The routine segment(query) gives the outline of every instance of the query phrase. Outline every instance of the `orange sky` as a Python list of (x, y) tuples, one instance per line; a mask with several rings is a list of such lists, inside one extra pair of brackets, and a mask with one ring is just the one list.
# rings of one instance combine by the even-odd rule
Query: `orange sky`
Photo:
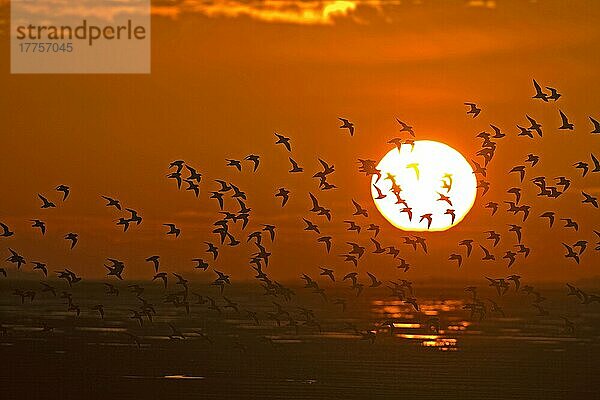
[[(491, 219), (482, 204), (511, 199), (504, 191), (519, 182), (506, 172), (533, 151), (542, 158), (532, 175), (569, 176), (574, 183), (567, 193), (557, 200), (535, 199), (533, 185), (525, 185), (523, 203), (533, 205), (532, 217), (524, 224), (524, 241), (533, 251), (525, 262), (520, 258), (512, 270), (528, 278), (568, 281), (598, 275), (600, 253), (593, 250), (597, 239), (591, 230), (600, 230), (600, 211), (580, 204), (580, 190), (600, 196), (600, 173), (581, 178), (571, 164), (582, 159), (590, 163), (590, 150), (600, 157), (600, 136), (591, 137), (588, 114), (600, 120), (600, 4), (588, 1), (491, 2), (443, 1), (364, 2), (338, 5), (343, 14), (318, 3), (308, 10), (288, 2), (282, 5), (230, 2), (227, 9), (192, 1), (159, 2), (152, 23), (152, 75), (9, 75), (6, 3), (0, 6), (0, 141), (3, 151), (0, 160), (0, 219), (16, 231), (15, 238), (0, 239), (0, 252), (11, 246), (31, 260), (47, 261), (51, 270), (68, 267), (88, 277), (102, 277), (104, 257), (120, 258), (127, 264), (126, 277), (151, 277), (151, 267), (142, 259), (159, 253), (167, 271), (191, 271), (193, 257), (208, 258), (203, 241), (216, 241), (210, 225), (219, 218), (215, 201), (207, 198), (219, 177), (232, 182), (247, 192), (253, 220), (240, 239), (261, 223), (275, 223), (278, 229), (269, 268), (271, 277), (283, 280), (330, 265), (342, 273), (353, 269), (336, 255), (346, 251), (345, 241), (357, 241), (370, 248), (369, 235), (346, 232), (342, 221), (352, 216), (352, 197), (370, 209), (370, 222), (382, 225), (381, 243), (401, 248), (402, 255), (415, 266), (405, 275), (411, 279), (455, 277), (461, 279), (508, 274), (504, 261), (494, 264), (481, 264), (478, 251), (460, 270), (446, 260), (460, 239), (469, 237), (487, 243), (483, 230), (497, 230), (505, 239), (494, 252), (500, 257), (515, 241), (505, 225), (519, 220), (502, 211)], [(502, 140), (488, 172), (492, 188), (460, 225), (446, 232), (426, 234), (431, 252), (427, 258), (400, 243), (403, 234), (378, 215), (370, 198), (369, 179), (357, 172), (357, 158), (380, 159), (390, 148), (386, 141), (398, 135), (395, 116), (414, 125), (418, 138), (443, 141), (471, 158), (481, 142), (473, 137), (493, 123), (511, 136)], [(302, 216), (308, 216), (310, 190), (335, 214), (330, 225), (319, 219), (323, 231), (334, 236), (333, 252), (327, 257), (313, 235), (303, 231)], [(201, 200), (177, 188), (165, 176), (169, 162), (180, 157), (203, 173)], [(251, 278), (247, 261), (253, 247), (224, 248), (216, 266), (239, 279)], [(104, 207), (100, 194), (115, 197), (141, 213), (145, 222), (124, 234), (113, 224), (119, 213)], [(366, 255), (358, 268), (388, 277), (401, 275), (390, 258)], [(72, 186), (71, 198), (56, 210), (40, 210), (37, 192), (59, 198), (53, 187), (62, 183)], [(331, 179), (340, 189), (319, 193), (313, 174), (319, 169), (318, 156), (336, 165)], [(544, 104), (532, 99), (531, 78), (560, 89), (563, 96), (557, 103)], [(551, 209), (580, 223), (579, 233), (561, 229), (559, 220), (551, 232), (537, 215)], [(290, 176), (287, 151), (274, 144), (273, 131), (292, 137), (293, 157), (306, 169), (304, 175)], [(241, 158), (253, 152), (262, 156), (258, 174), (225, 168), (225, 158)], [(544, 140), (516, 138), (516, 124), (525, 124), (526, 112), (544, 125)], [(564, 259), (561, 241), (572, 243), (581, 239), (591, 241), (580, 266)], [(346, 116), (356, 124), (357, 133), (353, 139), (339, 130), (337, 116)], [(573, 133), (558, 132), (560, 107), (577, 126)], [(288, 206), (282, 210), (273, 195), (283, 185), (293, 192)], [(31, 218), (45, 219), (50, 232), (43, 238), (28, 226)], [(464, 101), (474, 101), (484, 110), (476, 120), (465, 115)], [(167, 221), (176, 223), (183, 231), (180, 239), (165, 237)], [(79, 232), (80, 242), (72, 252), (62, 236), (68, 232)]]

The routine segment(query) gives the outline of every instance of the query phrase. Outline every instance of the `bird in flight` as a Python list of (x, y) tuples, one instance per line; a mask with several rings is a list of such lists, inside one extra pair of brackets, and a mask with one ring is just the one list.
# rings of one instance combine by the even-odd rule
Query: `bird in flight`
[(427, 220), (427, 227), (429, 230), (432, 222), (432, 215), (431, 213), (427, 213), (422, 215), (421, 214), (419, 223), (423, 222), (423, 220)]
[(38, 194), (38, 196), (42, 202), (42, 206), (41, 207), (42, 209), (49, 208), (54, 208), (57, 206), (52, 202), (47, 199), (47, 198), (40, 194)]
[(593, 130), (589, 133), (594, 134), (600, 134), (600, 122), (597, 120), (591, 117), (589, 117), (589, 118), (593, 125)]
[(419, 169), (419, 164), (417, 163), (413, 163), (406, 165), (407, 170), (408, 169), (412, 169), (414, 170), (416, 175), (416, 179), (418, 180), (420, 176)]
[(163, 224), (163, 226), (169, 227), (169, 231), (165, 234), (170, 235), (175, 235), (175, 237), (177, 237), (179, 236), (181, 232), (179, 228), (177, 228), (175, 224), (171, 223), (165, 223), (167, 224)]
[(412, 136), (414, 137), (415, 135), (413, 128), (413, 127), (400, 120), (397, 117), (396, 119), (397, 122), (400, 126), (400, 132), (407, 132)]
[(378, 200), (383, 199), (388, 196), (384, 194), (383, 194), (380, 188), (373, 184), (373, 186), (375, 189), (378, 195), (375, 199)]
[(277, 136), (277, 142), (276, 140), (275, 144), (283, 144), (290, 153), (291, 151), (290, 138), (284, 136), (279, 134), (275, 133), (276, 138)]
[(551, 211), (549, 211), (540, 215), (540, 218), (548, 218), (550, 228), (551, 226), (552, 228), (555, 218), (555, 213)]
[(582, 191), (583, 192), (581, 192), (584, 197), (584, 200), (582, 200), (582, 203), (588, 203), (592, 205), (596, 208), (598, 208), (598, 199), (595, 197)]
[(275, 197), (280, 197), (282, 198), (282, 202), (281, 207), (284, 207), (289, 199), (289, 197), (290, 191), (284, 188), (279, 188), (277, 194), (276, 192)]
[(567, 117), (562, 111), (563, 110), (559, 110), (559, 113), (561, 118), (562, 124), (558, 129), (563, 130), (572, 130), (574, 129), (574, 125), (571, 123), (569, 121)]
[(361, 207), (361, 205), (354, 200), (352, 198), (352, 204), (353, 204), (355, 208), (355, 212), (352, 214), (355, 216), (359, 216), (361, 215), (365, 217), (366, 218), (368, 218), (368, 214), (367, 210)]
[(448, 260), (453, 261), (457, 261), (459, 268), (462, 264), (462, 256), (459, 254), (454, 253), (452, 254), (451, 254)]
[(156, 273), (157, 272), (158, 272), (160, 264), (160, 256), (156, 255), (154, 255), (145, 259), (146, 262), (151, 262), (153, 265)]
[(69, 234), (65, 235), (64, 239), (69, 240), (71, 241), (71, 245), (70, 248), (73, 249), (77, 243), (78, 241), (78, 234), (74, 233), (67, 233)]
[(557, 101), (561, 96), (561, 95), (557, 90), (557, 89), (550, 87), (547, 86), (546, 89), (548, 89), (550, 92), (550, 96), (549, 94), (548, 99), (555, 101)]
[(474, 118), (478, 116), (480, 114), (481, 110), (475, 103), (471, 103), (465, 102), (464, 104), (469, 107), (469, 111), (468, 109), (467, 114), (471, 114), (473, 117)]
[(322, 236), (324, 237), (319, 237), (317, 240), (317, 242), (321, 243), (325, 243), (327, 253), (329, 253), (331, 248), (332, 242), (332, 237), (330, 236)]
[(455, 210), (453, 209), (448, 209), (443, 213), (446, 215), (450, 215), (451, 217), (451, 224), (453, 225), (455, 221)]
[(0, 223), (0, 227), (2, 228), (2, 232), (0, 235), (0, 237), (9, 237), (14, 235), (14, 232), (10, 230), (10, 229), (6, 224), (2, 223)]
[(257, 155), (252, 154), (245, 157), (245, 160), (250, 161), (253, 163), (253, 172), (256, 172), (259, 166), (260, 162), (260, 157)]
[(532, 98), (536, 99), (540, 99), (546, 102), (548, 101), (548, 97), (546, 93), (544, 93), (541, 87), (534, 78), (533, 80), (533, 82), (534, 88), (536, 93), (535, 94)]
[(338, 117), (338, 118), (342, 123), (342, 125), (338, 128), (343, 129), (348, 129), (348, 131), (350, 134), (350, 136), (353, 136), (355, 131), (354, 124), (348, 120), (344, 118)]
[(303, 172), (303, 168), (299, 166), (297, 162), (293, 159), (290, 157), (289, 156), (289, 160), (292, 166), (292, 169), (288, 172), (293, 173), (299, 173)]
[(105, 199), (105, 200), (109, 202), (106, 205), (106, 207), (114, 206), (117, 210), (121, 210), (122, 209), (119, 200), (114, 199), (110, 197), (102, 195), (101, 197)]
[(64, 201), (68, 198), (70, 191), (70, 190), (69, 186), (63, 185), (61, 184), (56, 187), (55, 190), (63, 193), (63, 196), (62, 201)]

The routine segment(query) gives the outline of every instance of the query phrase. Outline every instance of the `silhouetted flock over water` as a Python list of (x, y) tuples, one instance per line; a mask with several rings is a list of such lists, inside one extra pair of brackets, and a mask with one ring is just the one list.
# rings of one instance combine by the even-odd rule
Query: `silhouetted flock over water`
[[(0, 272), (9, 283), (13, 301), (5, 299), (3, 304), (14, 303), (24, 307), (41, 299), (74, 320), (83, 314), (102, 320), (109, 317), (122, 299), (126, 312), (121, 309), (112, 315), (121, 319), (126, 328), (116, 333), (130, 338), (131, 344), (142, 346), (145, 327), (162, 323), (164, 335), (174, 340), (193, 339), (213, 344), (218, 341), (205, 329), (183, 329), (185, 318), (241, 319), (252, 325), (267, 326), (292, 334), (327, 332), (344, 332), (351, 338), (376, 343), (381, 333), (401, 329), (397, 316), (411, 314), (426, 332), (437, 334), (448, 330), (450, 322), (441, 320), (428, 299), (420, 299), (415, 284), (400, 276), (411, 268), (407, 252), (419, 253), (419, 257), (428, 257), (427, 234), (400, 233), (400, 243), (384, 243), (378, 235), (383, 228), (369, 221), (370, 208), (348, 196), (348, 205), (354, 212), (338, 217), (319, 200), (318, 191), (341, 190), (330, 180), (336, 168), (327, 160), (319, 159), (322, 168), (311, 175), (318, 182), (313, 193), (298, 193), (292, 188), (281, 187), (273, 194), (277, 207), (285, 208), (291, 198), (306, 199), (308, 213), (299, 221), (307, 235), (314, 235), (314, 251), (341, 258), (356, 270), (349, 273), (339, 273), (333, 268), (320, 265), (308, 266), (295, 285), (285, 285), (269, 275), (270, 245), (278, 239), (277, 225), (254, 219), (250, 205), (252, 196), (233, 182), (219, 179), (206, 183), (200, 171), (182, 159), (169, 163), (166, 179), (172, 180), (175, 187), (197, 197), (208, 194), (218, 208), (212, 230), (214, 240), (204, 242), (205, 254), (190, 260), (189, 273), (176, 273), (162, 267), (160, 254), (149, 254), (145, 259), (154, 276), (143, 282), (126, 281), (127, 266), (124, 261), (108, 257), (104, 265), (106, 276), (104, 282), (89, 281), (89, 285), (103, 286), (106, 303), (86, 304), (86, 294), (75, 289), (87, 280), (75, 268), (53, 269), (40, 259), (32, 259), (10, 243), (17, 235), (8, 224), (0, 221), (0, 242), (6, 249), (6, 262)], [(600, 230), (580, 230), (579, 222), (570, 217), (572, 210), (560, 207), (560, 197), (572, 189), (571, 182), (598, 184), (600, 162), (594, 154), (582, 154), (562, 176), (553, 177), (542, 175), (538, 165), (543, 157), (538, 154), (522, 154), (522, 163), (505, 172), (516, 184), (507, 190), (504, 198), (485, 200), (483, 206), (491, 214), (508, 213), (514, 221), (507, 226), (499, 225), (459, 241), (447, 261), (458, 269), (470, 258), (482, 263), (500, 263), (511, 269), (535, 250), (525, 240), (528, 222), (536, 218), (547, 222), (548, 236), (553, 229), (568, 230), (573, 240), (561, 244), (566, 262), (596, 266), (600, 249)], [(518, 274), (508, 273), (504, 276), (481, 276), (481, 286), (467, 286), (459, 311), (474, 323), (489, 318), (505, 318), (508, 314), (501, 304), (506, 296), (518, 296), (519, 302), (527, 302), (534, 318), (561, 319), (560, 335), (576, 335), (575, 317), (557, 313), (547, 305), (544, 293), (521, 279)], [(501, 129), (490, 123), (490, 131), (476, 135), (482, 146), (470, 160), (477, 179), (478, 196), (485, 198), (492, 183), (488, 179), (487, 168), (505, 136), (519, 136), (527, 140), (542, 140), (545, 128), (531, 116), (527, 115), (514, 128)], [(375, 160), (360, 158), (357, 172), (373, 179), (378, 196), (373, 201), (395, 195), (399, 212), (410, 219), (418, 217), (423, 226), (431, 224), (432, 218), (454, 217), (450, 207), (444, 215), (425, 214), (413, 216), (411, 206), (402, 197), (402, 189), (390, 174), (383, 176)], [(253, 249), (248, 255), (249, 266), (254, 272), (255, 288), (263, 294), (247, 302), (247, 296), (236, 299), (236, 277), (219, 265), (220, 252), (237, 251), (249, 242)], [(330, 317), (324, 318), (304, 300), (316, 301), (331, 314), (351, 319), (354, 304), (367, 291), (372, 298), (384, 299), (397, 307), (396, 311), (380, 314), (371, 321), (332, 323)], [(107, 195), (100, 195), (107, 207), (117, 212), (116, 226), (129, 234), (144, 222), (142, 213)], [(361, 259), (366, 252), (396, 260), (399, 279), (383, 281), (375, 271), (362, 268)], [(577, 302), (583, 307), (600, 307), (600, 295), (566, 282), (561, 301)], [(41, 208), (50, 213), (69, 200), (70, 186), (58, 185), (55, 193), (38, 193)], [(289, 158), (291, 174), (306, 174), (305, 169), (294, 159), (293, 138), (275, 132), (274, 142)], [(261, 157), (255, 153), (241, 159), (225, 159), (225, 167), (260, 174)], [(412, 126), (398, 119), (399, 135), (387, 142), (399, 149), (403, 146), (415, 146), (416, 134)], [(539, 84), (533, 80), (534, 99), (554, 107), (561, 97), (559, 90)], [(356, 241), (339, 241), (327, 231), (334, 217), (342, 221), (348, 231), (356, 232)], [(598, 223), (598, 198), (578, 189), (580, 198), (592, 224)], [(584, 123), (570, 120), (566, 111), (556, 108), (558, 131), (584, 131)], [(440, 182), (439, 201), (452, 205), (452, 176), (448, 174)], [(339, 118), (342, 134), (357, 135), (361, 131), (348, 118)], [(52, 321), (41, 315), (37, 319), (44, 334), (54, 335)], [(175, 223), (164, 221), (165, 235), (179, 237), (183, 232)], [(585, 135), (600, 135), (600, 122), (590, 116)], [(19, 277), (22, 270), (36, 271), (42, 280), (34, 284)], [(81, 238), (76, 232), (68, 232), (63, 236), (70, 249), (76, 248)], [(31, 227), (43, 236), (49, 228), (42, 218), (31, 220)], [(200, 271), (214, 280), (208, 285), (195, 283), (191, 271)], [(477, 119), (483, 111), (473, 102), (465, 102), (467, 115)], [(0, 333), (7, 335), (17, 334), (12, 325), (0, 320)], [(523, 193), (536, 193), (536, 206), (521, 202)], [(160, 297), (148, 298), (148, 286), (154, 292), (160, 288)], [(174, 318), (160, 322), (160, 314), (166, 310)], [(502, 242), (510, 249), (499, 253), (496, 247)], [(419, 177), (418, 165), (407, 165)], [(238, 340), (233, 344), (243, 351), (245, 344)], [(481, 291), (488, 291), (489, 297), (481, 296)]]

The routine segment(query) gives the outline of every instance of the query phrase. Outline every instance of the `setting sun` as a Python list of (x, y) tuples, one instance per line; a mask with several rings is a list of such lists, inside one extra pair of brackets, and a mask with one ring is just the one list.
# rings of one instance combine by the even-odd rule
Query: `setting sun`
[(447, 145), (434, 141), (420, 140), (414, 142), (414, 146), (404, 143), (399, 150), (395, 148), (391, 150), (382, 158), (377, 167), (381, 172), (381, 177), (373, 176), (371, 190), (376, 207), (389, 222), (398, 228), (409, 231), (444, 231), (459, 223), (470, 210), (475, 200), (477, 182), (470, 165), (460, 153)]

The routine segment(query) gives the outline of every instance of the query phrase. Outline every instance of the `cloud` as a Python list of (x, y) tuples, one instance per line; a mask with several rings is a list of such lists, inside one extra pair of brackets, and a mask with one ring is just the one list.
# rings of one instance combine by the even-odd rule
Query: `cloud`
[(153, 14), (175, 17), (182, 13), (196, 13), (211, 17), (226, 17), (230, 18), (241, 17), (246, 17), (265, 22), (284, 23), (304, 25), (333, 25), (337, 18), (350, 18), (360, 23), (355, 13), (357, 7), (362, 6), (378, 9), (383, 5), (382, 0), (364, 0), (360, 1), (338, 0), (302, 1), (286, 0), (244, 1), (236, 0), (214, 1), (192, 0), (182, 0), (177, 2), (165, 1), (153, 5)]

